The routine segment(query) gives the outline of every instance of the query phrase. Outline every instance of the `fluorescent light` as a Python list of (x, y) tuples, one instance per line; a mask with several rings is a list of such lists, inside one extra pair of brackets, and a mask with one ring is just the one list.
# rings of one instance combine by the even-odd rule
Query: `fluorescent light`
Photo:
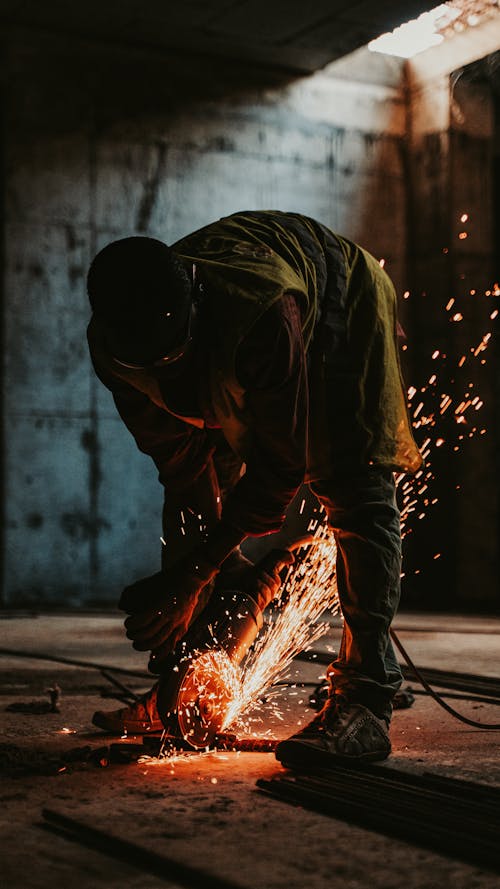
[(452, 22), (460, 15), (460, 11), (445, 4), (442, 4), (421, 15), (417, 18), (396, 28), (393, 32), (384, 34), (369, 43), (368, 48), (372, 51), (405, 58), (409, 58), (433, 46), (439, 45), (445, 39), (438, 31)]

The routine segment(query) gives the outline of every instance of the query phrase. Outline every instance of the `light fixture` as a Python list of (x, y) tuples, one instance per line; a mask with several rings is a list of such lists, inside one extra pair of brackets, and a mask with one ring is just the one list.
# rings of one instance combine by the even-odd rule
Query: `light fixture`
[(442, 4), (422, 14), (417, 18), (398, 27), (393, 31), (382, 35), (369, 43), (368, 48), (372, 51), (406, 58), (410, 58), (431, 47), (439, 45), (443, 40), (443, 35), (438, 32), (459, 17), (461, 11), (446, 4)]

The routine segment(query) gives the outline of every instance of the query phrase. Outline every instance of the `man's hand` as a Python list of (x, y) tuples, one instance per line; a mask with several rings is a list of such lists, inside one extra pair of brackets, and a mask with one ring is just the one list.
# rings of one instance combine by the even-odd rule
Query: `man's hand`
[(120, 607), (131, 615), (125, 621), (127, 637), (133, 640), (133, 647), (140, 651), (161, 651), (161, 656), (165, 657), (185, 634), (189, 628), (201, 591), (215, 576), (218, 569), (197, 553), (193, 553), (183, 559), (167, 573), (160, 572), (148, 578), (138, 581), (125, 589), (120, 600)]
[(294, 557), (290, 550), (284, 548), (274, 549), (268, 553), (255, 564), (238, 552), (238, 557), (228, 561), (227, 568), (225, 564), (216, 583), (216, 590), (229, 590), (233, 589), (247, 593), (254, 598), (262, 612), (277, 595), (282, 584), (280, 573), (284, 567), (291, 565), (294, 561)]

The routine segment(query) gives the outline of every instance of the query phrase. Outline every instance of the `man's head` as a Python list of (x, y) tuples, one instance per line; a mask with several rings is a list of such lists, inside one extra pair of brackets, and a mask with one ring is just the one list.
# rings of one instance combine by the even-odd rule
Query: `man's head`
[(94, 315), (105, 335), (107, 347), (113, 356), (124, 364), (140, 367), (162, 362), (166, 365), (180, 357), (190, 341), (192, 314), (193, 282), (167, 245), (158, 240), (146, 237), (130, 237), (112, 242), (97, 254), (88, 273), (87, 288)]

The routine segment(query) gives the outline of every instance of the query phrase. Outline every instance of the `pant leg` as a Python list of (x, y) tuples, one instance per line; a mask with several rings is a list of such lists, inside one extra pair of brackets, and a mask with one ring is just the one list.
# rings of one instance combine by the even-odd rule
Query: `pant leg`
[(392, 472), (374, 467), (340, 479), (312, 483), (311, 487), (324, 506), (337, 542), (337, 579), (341, 610), (344, 618), (344, 629), (338, 657), (327, 671), (335, 693), (345, 693), (352, 700), (367, 706), (381, 718), (390, 718), (392, 707), (391, 700), (402, 683), (402, 676), (389, 635), (389, 628), (398, 606), (400, 594), (401, 554), (400, 519), (395, 497), (395, 484)]

